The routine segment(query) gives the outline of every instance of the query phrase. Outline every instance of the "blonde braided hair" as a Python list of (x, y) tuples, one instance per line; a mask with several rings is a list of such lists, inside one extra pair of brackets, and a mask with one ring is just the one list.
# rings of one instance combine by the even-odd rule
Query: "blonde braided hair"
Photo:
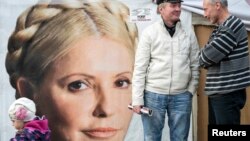
[[(84, 1), (76, 0), (57, 0), (49, 3), (43, 1), (29, 8), (21, 14), (17, 20), (16, 27), (9, 39), (8, 44), (8, 52), (6, 58), (6, 68), (9, 75), (12, 87), (16, 89), (16, 81), (22, 76), (26, 78), (37, 85), (41, 83), (42, 79), (49, 67), (55, 60), (64, 55), (70, 50), (70, 45), (81, 38), (93, 35), (98, 36), (105, 36), (122, 43), (128, 48), (134, 58), (134, 56), (138, 39), (138, 34), (136, 25), (128, 21), (129, 12), (128, 8), (120, 2), (112, 0), (88, 0)], [(19, 96), (17, 92), (16, 97)]]

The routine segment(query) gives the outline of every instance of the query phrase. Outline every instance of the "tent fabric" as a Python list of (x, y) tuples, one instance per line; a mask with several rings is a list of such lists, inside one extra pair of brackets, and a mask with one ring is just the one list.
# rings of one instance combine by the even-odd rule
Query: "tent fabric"
[[(240, 18), (246, 26), (247, 30), (250, 31), (250, 0), (228, 0), (228, 7), (229, 11), (231, 14), (236, 16)], [(184, 0), (184, 2), (182, 4), (182, 8), (188, 11), (201, 15), (203, 15), (202, 0)], [(202, 24), (201, 22), (200, 24)]]

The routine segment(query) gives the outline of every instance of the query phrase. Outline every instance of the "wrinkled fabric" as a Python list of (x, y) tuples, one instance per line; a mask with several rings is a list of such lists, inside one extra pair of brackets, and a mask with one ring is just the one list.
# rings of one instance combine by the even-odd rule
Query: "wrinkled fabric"
[(15, 137), (10, 139), (10, 141), (50, 141), (50, 134), (51, 132), (48, 126), (48, 120), (44, 117), (41, 118), (37, 117), (35, 119), (31, 121), (26, 123), (23, 130), (16, 133)]

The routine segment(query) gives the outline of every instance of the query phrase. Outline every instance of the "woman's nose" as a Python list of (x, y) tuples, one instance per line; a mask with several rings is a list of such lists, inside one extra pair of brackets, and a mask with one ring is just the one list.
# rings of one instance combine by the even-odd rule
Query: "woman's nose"
[(110, 88), (99, 88), (99, 91), (98, 89), (96, 96), (97, 94), (97, 103), (95, 108), (93, 112), (93, 116), (101, 118), (107, 117), (113, 115), (114, 112), (116, 107), (115, 102), (116, 104), (116, 102), (113, 96), (114, 94), (112, 93), (112, 89)]

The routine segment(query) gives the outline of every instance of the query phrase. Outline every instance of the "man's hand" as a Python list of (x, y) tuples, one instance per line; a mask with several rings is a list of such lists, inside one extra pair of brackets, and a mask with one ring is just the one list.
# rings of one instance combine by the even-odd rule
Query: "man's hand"
[(144, 105), (137, 105), (133, 106), (133, 109), (132, 109), (135, 113), (140, 114), (141, 114), (141, 110), (143, 106)]

